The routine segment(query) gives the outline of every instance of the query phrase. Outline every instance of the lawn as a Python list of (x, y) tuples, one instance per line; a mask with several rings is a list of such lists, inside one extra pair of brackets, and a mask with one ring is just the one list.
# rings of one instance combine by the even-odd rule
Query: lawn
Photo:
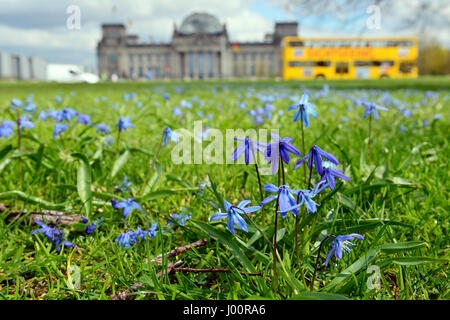
[[(102, 83), (96, 85), (19, 82), (0, 82), (0, 299), (222, 299), (350, 299), (407, 300), (448, 299), (448, 197), (449, 77), (399, 80), (285, 82), (280, 81), (142, 82)], [(272, 163), (267, 164), (267, 147), (262, 144), (255, 148), (259, 172), (251, 161), (245, 165), (245, 150), (235, 162), (231, 158), (233, 150), (246, 142), (234, 141), (235, 136), (271, 143), (270, 131), (285, 139), (280, 149), (282, 168), (277, 170), (279, 162), (277, 150), (272, 143)], [(309, 126), (305, 118), (293, 119), (297, 109), (287, 110), (291, 105), (298, 105), (304, 93), (309, 97)], [(307, 161), (298, 163), (315, 145), (325, 152), (312, 157), (311, 172)], [(349, 245), (344, 235), (353, 235)], [(244, 200), (252, 201), (246, 207), (240, 202)], [(270, 197), (259, 209), (261, 200)]]

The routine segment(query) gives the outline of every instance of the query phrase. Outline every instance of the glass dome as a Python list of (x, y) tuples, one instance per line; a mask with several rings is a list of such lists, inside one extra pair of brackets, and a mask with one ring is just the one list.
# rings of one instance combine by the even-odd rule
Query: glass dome
[(199, 33), (212, 34), (219, 33), (223, 31), (222, 26), (218, 18), (210, 14), (206, 13), (193, 13), (184, 19), (179, 29), (179, 33), (187, 35)]

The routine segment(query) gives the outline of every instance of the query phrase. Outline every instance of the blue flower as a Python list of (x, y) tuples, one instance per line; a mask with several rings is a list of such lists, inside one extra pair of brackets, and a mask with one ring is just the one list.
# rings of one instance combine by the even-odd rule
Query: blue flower
[(66, 120), (66, 121), (71, 122), (72, 118), (78, 115), (78, 112), (75, 110), (71, 108), (64, 108), (63, 110), (58, 113), (58, 117), (57, 121), (62, 122)]
[(312, 163), (314, 160), (315, 167), (317, 172), (321, 175), (322, 175), (323, 169), (322, 161), (322, 157), (337, 165), (339, 163), (336, 157), (335, 156), (324, 151), (320, 148), (314, 144), (307, 155), (299, 160), (295, 165), (293, 169), (294, 170), (301, 166), (302, 163), (307, 159), (308, 159), (308, 167), (311, 172), (312, 168)]
[(128, 177), (126, 176), (125, 175), (120, 185), (113, 186), (115, 190), (120, 190), (121, 192), (125, 192), (130, 190), (130, 188), (129, 188), (132, 184), (132, 183), (128, 181)]
[(36, 106), (32, 101), (28, 101), (26, 106), (24, 107), (24, 111), (27, 112), (33, 113), (33, 115), (36, 111)]
[(293, 121), (296, 122), (301, 118), (302, 118), (304, 124), (307, 129), (309, 125), (309, 115), (313, 116), (314, 117), (318, 117), (318, 115), (314, 109), (315, 105), (308, 102), (308, 96), (307, 94), (303, 94), (302, 96), (299, 104), (292, 105), (286, 110), (292, 110), (297, 109), (296, 113), (294, 115)]
[(317, 204), (311, 199), (314, 197), (322, 191), (329, 185), (323, 181), (319, 181), (313, 189), (314, 190), (292, 190), (292, 192), (296, 193), (298, 198), (299, 206), (305, 205), (306, 208), (308, 213), (315, 213), (317, 210)]
[(388, 109), (384, 107), (378, 105), (374, 103), (368, 102), (363, 102), (362, 104), (365, 108), (365, 113), (363, 117), (364, 118), (365, 118), (371, 114), (373, 114), (375, 120), (378, 120), (378, 110), (388, 111)]
[(89, 115), (83, 114), (79, 114), (78, 117), (78, 121), (86, 126), (90, 124), (91, 124), (91, 120)]
[(37, 119), (42, 121), (46, 121), (47, 117), (47, 112), (45, 111), (41, 111), (38, 116)]
[(155, 222), (148, 231), (142, 230), (139, 226), (136, 231), (129, 230), (129, 231), (121, 233), (117, 238), (116, 241), (118, 246), (121, 247), (126, 247), (126, 249), (129, 249), (130, 245), (132, 245), (144, 240), (145, 240), (146, 235), (147, 236), (151, 239), (155, 237), (157, 233), (157, 225)]
[(65, 247), (71, 247), (79, 249), (79, 247), (71, 242), (63, 240), (62, 238), (58, 238), (54, 239), (54, 244), (58, 252), (59, 252), (61, 248), (61, 244)]
[[(177, 222), (179, 225), (184, 226), (187, 221), (191, 218), (192, 213), (186, 214), (186, 209), (187, 208), (183, 207), (182, 212), (179, 214), (172, 213), (172, 217), (176, 223)], [(170, 221), (166, 223), (166, 225), (171, 226), (174, 224), (172, 223), (174, 222)]]
[(31, 234), (35, 234), (39, 232), (40, 233), (46, 236), (49, 240), (53, 241), (54, 244), (58, 252), (63, 244), (66, 247), (70, 247), (79, 248), (79, 247), (72, 243), (68, 241), (64, 241), (62, 237), (62, 231), (58, 229), (55, 227), (50, 227), (40, 221), (35, 219), (34, 222), (40, 226), (40, 228), (31, 232)]
[(11, 105), (12, 109), (17, 108), (18, 108), (22, 107), (23, 103), (23, 102), (17, 99), (12, 99), (11, 101)]
[(239, 215), (243, 213), (246, 214), (262, 209), (260, 206), (254, 206), (246, 208), (245, 207), (252, 202), (248, 200), (241, 201), (237, 206), (233, 206), (232, 204), (225, 200), (224, 201), (224, 206), (227, 213), (219, 212), (212, 215), (209, 220), (212, 221), (227, 218), (227, 226), (229, 231), (233, 234), (235, 234), (234, 224), (236, 224), (238, 228), (246, 232), (249, 232), (245, 220)]
[(126, 130), (129, 128), (134, 128), (134, 125), (129, 121), (131, 121), (131, 117), (123, 118), (125, 117), (119, 116), (119, 120), (115, 127), (117, 127), (119, 128), (119, 132), (122, 132), (122, 130)]
[(335, 253), (336, 258), (341, 259), (343, 255), (343, 250), (349, 252), (351, 251), (349, 247), (350, 246), (354, 246), (355, 244), (351, 242), (350, 241), (350, 240), (354, 240), (354, 238), (361, 240), (365, 240), (363, 236), (359, 234), (354, 233), (352, 234), (341, 236), (336, 236), (334, 241), (331, 243), (332, 247), (332, 248), (329, 252), (326, 259), (325, 266), (328, 266), (328, 262), (331, 257), (332, 254)]
[(96, 133), (102, 132), (106, 134), (108, 134), (110, 132), (110, 128), (108, 124), (102, 123), (98, 123), (100, 124), (94, 124), (93, 126), (97, 128), (96, 132), (98, 132)]
[(61, 133), (66, 131), (69, 126), (70, 125), (64, 124), (56, 124), (54, 125), (53, 138), (54, 138), (58, 137)]
[(170, 98), (170, 94), (169, 93), (165, 93), (164, 92), (163, 97), (165, 100), (169, 100)]
[[(146, 235), (150, 238), (152, 239), (153, 238), (157, 235), (157, 224), (156, 223), (152, 224), (152, 225), (148, 231), (145, 231)], [(167, 232), (164, 230), (160, 231), (163, 232)]]
[(278, 199), (278, 203), (279, 209), (277, 212), (281, 214), (282, 218), (285, 218), (287, 212), (292, 212), (296, 217), (299, 212), (298, 206), (299, 208), (300, 204), (297, 204), (296, 200), (292, 194), (296, 194), (296, 190), (292, 190), (288, 185), (281, 185), (278, 187), (272, 184), (266, 184), (264, 187), (264, 191), (272, 193), (277, 193), (277, 195), (273, 195), (266, 198), (259, 204), (262, 207), (266, 205), (276, 199)]
[(408, 109), (403, 109), (402, 111), (403, 115), (407, 118), (410, 118), (412, 115), (412, 111)]
[(180, 105), (184, 108), (191, 109), (192, 107), (192, 103), (189, 102), (183, 99), (183, 100), (180, 101)]
[(278, 161), (279, 157), (287, 164), (289, 164), (290, 158), (289, 152), (300, 157), (301, 155), (300, 151), (290, 143), (293, 139), (289, 137), (281, 138), (277, 135), (271, 132), (270, 133), (271, 137), (275, 142), (267, 144), (260, 143), (258, 144), (267, 147), (265, 156), (268, 163), (272, 163), (272, 174), (275, 174), (278, 168)]
[(201, 196), (202, 195), (204, 194), (204, 190), (206, 187), (206, 183), (202, 182), (200, 183), (197, 184), (197, 185), (199, 189), (198, 188), (198, 192)]
[(128, 231), (123, 233), (122, 233), (117, 237), (116, 241), (118, 246), (121, 247), (126, 247), (126, 249), (129, 249), (130, 245), (133, 244), (137, 243), (138, 241), (137, 237), (135, 237), (134, 232), (135, 231)]
[(19, 134), (22, 134), (21, 130), (24, 128), (26, 128), (31, 129), (35, 127), (35, 124), (31, 121), (29, 119), (26, 115), (22, 115), (19, 119), (18, 121), (19, 127), (18, 125), (19, 130)]
[(16, 122), (6, 120), (4, 121), (3, 121), (1, 126), (0, 127), (0, 137), (10, 138), (8, 137), (14, 134), (14, 130), (13, 129), (16, 124)]
[(170, 139), (176, 143), (178, 143), (180, 135), (176, 132), (172, 131), (171, 128), (167, 127), (166, 127), (163, 132), (164, 144), (165, 147), (169, 143), (169, 139)]
[(115, 204), (115, 207), (113, 203), (113, 207), (117, 209), (123, 208), (123, 217), (126, 218), (132, 211), (135, 208), (139, 210), (142, 210), (142, 208), (138, 203), (134, 201), (134, 198), (129, 198), (125, 201), (126, 200), (123, 200)]
[(333, 190), (336, 186), (335, 182), (335, 178), (338, 178), (346, 180), (350, 180), (352, 179), (348, 177), (343, 174), (344, 170), (337, 170), (333, 163), (324, 160), (323, 165), (323, 169), (320, 181), (326, 181), (331, 190)]
[(177, 107), (172, 110), (173, 115), (178, 116), (182, 116), (183, 113), (182, 112), (180, 108)]
[[(91, 224), (89, 226), (89, 223), (86, 227), (85, 233), (87, 234), (91, 234), (92, 233), (97, 229), (100, 227), (100, 223), (103, 222), (103, 218), (99, 218)], [(81, 221), (83, 223), (88, 223), (88, 221), (87, 219), (83, 217)]]
[(40, 228), (31, 232), (31, 234), (37, 234), (38, 232), (44, 235), (51, 240), (54, 240), (55, 237), (59, 237), (62, 236), (62, 231), (58, 229), (55, 227), (50, 227), (45, 224), (39, 220), (34, 219), (33, 221), (40, 226)]
[(52, 110), (47, 110), (47, 116), (52, 118), (54, 121), (58, 121), (58, 120), (60, 116), (60, 111)]
[(235, 137), (234, 140), (242, 141), (245, 142), (240, 145), (233, 151), (232, 158), (233, 161), (237, 160), (244, 152), (245, 156), (245, 161), (246, 165), (248, 165), (250, 161), (250, 156), (256, 163), (256, 159), (253, 159), (254, 154), (255, 150), (264, 153), (263, 149), (259, 147), (259, 144), (254, 142), (254, 141), (247, 137), (244, 139), (242, 139)]

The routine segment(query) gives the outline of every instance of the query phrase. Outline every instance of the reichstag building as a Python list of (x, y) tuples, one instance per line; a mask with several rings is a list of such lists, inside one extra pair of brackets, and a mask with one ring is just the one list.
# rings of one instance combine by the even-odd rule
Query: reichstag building
[(255, 42), (234, 42), (230, 41), (225, 24), (221, 24), (218, 18), (208, 13), (192, 13), (183, 20), (179, 28), (175, 25), (170, 43), (141, 43), (136, 35), (127, 34), (126, 27), (122, 24), (102, 24), (102, 37), (97, 46), (98, 63), (99, 73), (111, 78), (113, 74), (123, 79), (142, 79), (146, 78), (159, 79), (219, 79), (281, 76), (281, 61), (282, 39), (286, 36), (297, 36), (297, 30), (298, 26), (296, 22), (287, 22), (275, 23), (274, 30), (272, 34), (266, 34), (263, 40)]

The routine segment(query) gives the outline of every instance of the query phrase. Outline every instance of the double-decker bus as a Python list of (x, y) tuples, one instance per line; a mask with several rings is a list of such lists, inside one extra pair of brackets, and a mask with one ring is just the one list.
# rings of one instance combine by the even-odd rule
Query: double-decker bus
[(283, 41), (282, 68), (284, 80), (297, 79), (365, 79), (388, 78), (414, 78), (418, 76), (417, 61), (418, 51), (417, 38), (361, 38), (357, 37), (349, 38), (311, 38), (285, 37)]

